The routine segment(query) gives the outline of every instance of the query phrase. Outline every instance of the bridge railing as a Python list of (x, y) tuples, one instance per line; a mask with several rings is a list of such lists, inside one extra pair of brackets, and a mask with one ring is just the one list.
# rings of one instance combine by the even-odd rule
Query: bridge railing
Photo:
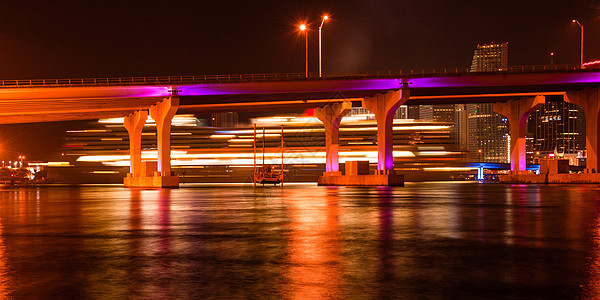
[[(470, 68), (432, 68), (434, 69), (408, 70), (392, 70), (382, 71), (378, 70), (374, 71), (368, 71), (361, 73), (356, 73), (355, 76), (395, 76), (399, 75), (404, 76), (408, 75), (419, 76), (445, 75), (450, 74), (465, 74), (471, 72)], [(508, 72), (512, 73), (527, 72), (541, 72), (564, 71), (574, 71), (580, 69), (578, 65), (563, 64), (559, 65), (534, 65), (514, 66), (510, 66), (505, 69), (496, 72)], [(336, 76), (348, 76), (351, 75), (342, 73), (338, 74), (327, 73), (328, 76), (332, 75)], [(488, 72), (476, 72), (479, 73), (490, 73)]]
[[(110, 85), (142, 85), (165, 84), (187, 84), (221, 82), (260, 81), (283, 80), (303, 80), (307, 78), (305, 73), (269, 73), (265, 74), (237, 74), (215, 75), (171, 76), (125, 77), (87, 78), (65, 79), (42, 79), (20, 80), (0, 80), (0, 87), (54, 86)], [(390, 76), (433, 76), (459, 74), (464, 74), (469, 73), (470, 68), (435, 68), (428, 70), (396, 70), (338, 73), (328, 72), (322, 77), (327, 78), (383, 77)], [(571, 71), (579, 69), (579, 65), (531, 65), (527, 66), (512, 66), (500, 71), (513, 73), (526, 72), (541, 72), (564, 71)], [(308, 79), (314, 79), (318, 78), (318, 73), (309, 73)]]

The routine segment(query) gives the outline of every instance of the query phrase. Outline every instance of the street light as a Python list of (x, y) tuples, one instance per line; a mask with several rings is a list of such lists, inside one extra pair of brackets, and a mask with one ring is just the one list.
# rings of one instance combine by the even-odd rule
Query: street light
[(300, 31), (304, 33), (305, 37), (305, 46), (306, 50), (305, 57), (306, 62), (305, 67), (306, 65), (305, 72), (305, 77), (308, 78), (308, 45), (307, 32), (307, 28), (305, 24), (301, 24), (299, 27)]
[(583, 52), (584, 38), (583, 27), (581, 23), (574, 19), (573, 18), (572, 23), (575, 23), (580, 27), (581, 31), (581, 39), (580, 56), (580, 67), (582, 67), (583, 63)]
[(552, 52), (550, 53), (551, 59), (551, 65), (554, 65), (554, 52)]
[(319, 77), (322, 77), (322, 69), (321, 65), (322, 59), (321, 57), (322, 41), (321, 35), (322, 29), (324, 22), (328, 20), (328, 15), (324, 15), (326, 16), (323, 16), (322, 21), (319, 28)]

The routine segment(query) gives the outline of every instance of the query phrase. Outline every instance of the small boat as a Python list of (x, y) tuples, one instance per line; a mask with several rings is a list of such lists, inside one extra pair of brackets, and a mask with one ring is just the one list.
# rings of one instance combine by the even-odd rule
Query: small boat
[(273, 166), (265, 164), (265, 140), (266, 138), (265, 129), (263, 126), (262, 135), (262, 165), (257, 166), (256, 159), (256, 141), (257, 137), (256, 132), (256, 124), (254, 124), (254, 137), (253, 141), (254, 147), (254, 162), (253, 183), (256, 188), (256, 184), (271, 184), (275, 185), (279, 184), (283, 187), (283, 172), (284, 168), (283, 155), (284, 148), (283, 139), (283, 124), (281, 130), (281, 171), (274, 171)]
[(274, 185), (282, 183), (282, 176), (281, 172), (277, 172), (273, 170), (272, 166), (266, 165), (265, 166), (261, 166), (256, 168), (254, 175), (254, 182), (260, 184), (274, 184)]

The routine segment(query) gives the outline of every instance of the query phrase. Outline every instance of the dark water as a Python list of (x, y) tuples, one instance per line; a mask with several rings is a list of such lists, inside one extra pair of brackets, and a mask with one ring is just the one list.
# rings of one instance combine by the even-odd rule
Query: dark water
[(131, 190), (116, 186), (0, 188), (0, 298), (99, 298), (112, 299), (291, 298), (300, 299), (323, 298), (593, 298), (600, 295), (600, 187), (593, 185), (507, 185), (452, 182), (407, 184), (404, 188), (327, 188), (304, 185), (257, 189), (235, 185), (186, 187), (175, 190)]

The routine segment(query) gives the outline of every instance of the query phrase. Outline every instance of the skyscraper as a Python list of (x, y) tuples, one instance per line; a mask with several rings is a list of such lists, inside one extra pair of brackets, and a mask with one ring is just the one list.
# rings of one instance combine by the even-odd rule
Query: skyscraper
[(212, 127), (237, 127), (238, 123), (238, 116), (237, 112), (217, 112), (211, 114), (211, 122), (210, 122)]
[(457, 104), (454, 106), (455, 110), (455, 133), (457, 145), (460, 151), (468, 151), (468, 128), (467, 123), (468, 119), (467, 114), (467, 106), (464, 104)]
[(472, 72), (487, 72), (506, 71), (508, 64), (508, 42), (505, 43), (495, 44), (486, 45), (488, 44), (478, 45), (474, 53), (472, 62), (470, 70)]
[[(482, 103), (480, 104), (467, 104), (465, 117), (467, 118), (466, 122), (458, 122), (461, 123), (466, 123), (468, 136), (467, 147), (470, 160), (474, 161), (489, 162), (509, 162), (509, 144), (508, 123), (507, 119), (494, 112), (492, 103)], [(508, 43), (499, 43), (501, 44), (478, 45), (474, 53), (470, 71), (473, 72), (492, 72), (505, 71), (508, 66)], [(458, 128), (458, 132), (464, 131), (464, 128)]]
[(531, 151), (535, 156), (540, 157), (557, 154), (571, 159), (571, 165), (578, 165), (577, 157), (580, 151), (585, 150), (585, 116), (583, 110), (578, 106), (574, 104), (565, 102), (561, 99), (554, 99), (547, 97), (546, 102), (535, 111), (531, 113), (528, 119), (528, 132), (531, 136)]

